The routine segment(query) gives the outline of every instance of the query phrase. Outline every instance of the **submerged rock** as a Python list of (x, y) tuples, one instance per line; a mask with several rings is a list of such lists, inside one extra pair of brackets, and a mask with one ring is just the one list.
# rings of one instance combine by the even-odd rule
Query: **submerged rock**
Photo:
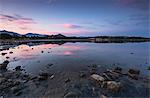
[(121, 83), (119, 82), (112, 81), (108, 81), (107, 84), (107, 89), (113, 91), (114, 92), (118, 92), (121, 88)]
[(6, 69), (8, 64), (9, 64), (9, 61), (8, 60), (4, 61), (1, 65), (0, 63), (0, 68), (1, 70), (5, 70)]

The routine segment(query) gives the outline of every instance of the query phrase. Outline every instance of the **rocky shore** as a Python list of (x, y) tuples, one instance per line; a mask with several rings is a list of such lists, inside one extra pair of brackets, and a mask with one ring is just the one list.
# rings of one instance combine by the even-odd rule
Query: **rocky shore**
[[(120, 97), (141, 97), (145, 98), (149, 96), (149, 91), (150, 89), (149, 85), (150, 81), (149, 77), (146, 77), (142, 76), (140, 70), (136, 69), (128, 69), (127, 73), (121, 67), (117, 67), (110, 69), (106, 69), (102, 67), (99, 67), (96, 65), (87, 66), (86, 69), (79, 69), (79, 72), (75, 73), (71, 72), (70, 73), (66, 72), (58, 72), (54, 73), (41, 71), (38, 75), (23, 73), (21, 66), (17, 66), (14, 70), (7, 70), (7, 66), (9, 63), (9, 61), (4, 61), (0, 66), (0, 98), (19, 97), (44, 97), (50, 98), (48, 97), (57, 98), (99, 98)], [(101, 69), (104, 71), (99, 71), (99, 69)]]

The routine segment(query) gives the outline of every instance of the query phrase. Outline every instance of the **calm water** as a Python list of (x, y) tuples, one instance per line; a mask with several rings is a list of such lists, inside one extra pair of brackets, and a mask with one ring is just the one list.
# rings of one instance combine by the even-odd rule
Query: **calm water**
[[(1, 51), (0, 54), (4, 52), (8, 53), (4, 56), (0, 55), (0, 63), (1, 63), (5, 60), (7, 56), (11, 58), (7, 59), (10, 61), (8, 68), (13, 69), (17, 66), (22, 66), (22, 68), (26, 70), (25, 71), (33, 74), (37, 74), (38, 72), (42, 70), (53, 71), (59, 71), (63, 70), (68, 71), (75, 71), (79, 69), (89, 65), (96, 64), (100, 66), (103, 66), (110, 67), (115, 65), (123, 67), (125, 69), (132, 68), (136, 68), (141, 70), (144, 75), (148, 74), (147, 66), (150, 65), (149, 58), (150, 53), (149, 51), (149, 47), (150, 43), (66, 43), (61, 45), (55, 44), (47, 44), (28, 46), (30, 45), (21, 45), (11, 48), (8, 50)], [(13, 53), (11, 54), (8, 52), (12, 51)], [(50, 66), (48, 66), (52, 64), (54, 65)]]

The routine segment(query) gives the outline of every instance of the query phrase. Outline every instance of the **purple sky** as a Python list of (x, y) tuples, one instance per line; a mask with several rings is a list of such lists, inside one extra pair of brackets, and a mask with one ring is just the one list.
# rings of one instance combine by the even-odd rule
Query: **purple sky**
[(116, 35), (139, 36), (144, 36), (149, 37), (149, 15), (148, 13), (150, 13), (149, 8), (149, 0), (0, 0), (0, 30), (6, 30), (13, 31), (18, 33), (23, 34), (31, 32), (33, 33), (48, 34), (56, 34), (60, 33), (71, 36), (85, 36), (108, 35)]

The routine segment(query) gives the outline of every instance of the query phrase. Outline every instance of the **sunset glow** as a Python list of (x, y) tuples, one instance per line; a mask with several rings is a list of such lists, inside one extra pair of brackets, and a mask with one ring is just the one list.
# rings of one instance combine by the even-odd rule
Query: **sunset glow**
[[(148, 12), (148, 0), (0, 0), (1, 11), (0, 12), (0, 29), (3, 30), (13, 31), (21, 34), (25, 34), (30, 32), (34, 33), (47, 34), (49, 35), (54, 34), (59, 34), (59, 33), (71, 36), (82, 36), (109, 35), (126, 35), (145, 36), (149, 36), (148, 25), (148, 17), (149, 19)], [(86, 6), (85, 4), (86, 1)]]

